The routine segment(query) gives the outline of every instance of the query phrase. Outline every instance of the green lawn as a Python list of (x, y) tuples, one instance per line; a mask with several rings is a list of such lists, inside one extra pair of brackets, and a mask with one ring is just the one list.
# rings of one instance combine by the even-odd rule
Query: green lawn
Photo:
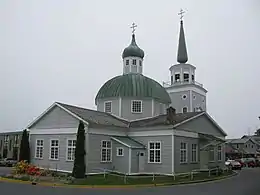
[(84, 179), (76, 180), (75, 181), (72, 185), (125, 185), (146, 184), (152, 184), (169, 183), (173, 183), (189, 181), (193, 180), (194, 181), (204, 179), (212, 179), (216, 178), (220, 176), (226, 176), (232, 174), (232, 172), (225, 172), (220, 175), (219, 176), (215, 175), (208, 176), (208, 172), (203, 172), (205, 173), (199, 173), (194, 175), (192, 180), (190, 176), (176, 176), (175, 179), (171, 176), (158, 176), (160, 175), (155, 176), (154, 182), (152, 176), (148, 177), (148, 175), (136, 176), (135, 177), (129, 176), (124, 177), (123, 175), (119, 175), (119, 174), (112, 175), (106, 174), (106, 175), (105, 179), (103, 174), (97, 175), (91, 175)]

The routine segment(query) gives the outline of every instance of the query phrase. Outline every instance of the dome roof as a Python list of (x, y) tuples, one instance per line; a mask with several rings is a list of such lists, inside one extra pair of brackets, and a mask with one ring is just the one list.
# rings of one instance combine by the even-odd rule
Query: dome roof
[(132, 35), (132, 40), (130, 45), (126, 48), (124, 50), (122, 56), (122, 58), (129, 57), (131, 56), (143, 58), (144, 56), (144, 51), (138, 47), (138, 45), (136, 43), (135, 38), (135, 34)]
[(167, 92), (164, 87), (154, 80), (145, 76), (141, 74), (133, 73), (129, 73), (131, 74), (127, 74), (115, 77), (106, 82), (100, 89), (97, 94), (95, 99), (96, 103), (98, 99), (108, 98), (115, 97), (127, 97), (148, 98), (153, 98), (159, 102), (162, 103), (166, 104), (170, 104), (171, 100), (168, 93)]

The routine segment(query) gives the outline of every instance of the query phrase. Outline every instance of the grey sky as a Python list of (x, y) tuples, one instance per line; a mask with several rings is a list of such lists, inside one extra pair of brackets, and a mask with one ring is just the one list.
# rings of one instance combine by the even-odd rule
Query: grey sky
[(93, 1), (85, 0), (22, 0), (0, 0), (0, 92), (0, 106), (1, 110), (0, 119), (0, 131), (22, 129), (55, 101), (63, 102), (95, 109), (94, 98), (101, 85), (110, 78), (122, 73), (122, 51), (130, 42), (131, 31), (130, 26), (133, 21), (139, 26), (136, 31), (137, 43), (145, 51), (144, 74), (160, 82), (169, 80), (169, 67), (176, 62), (176, 55), (179, 25), (179, 18), (177, 14), (181, 7), (187, 11), (184, 20), (184, 24), (189, 58), (189, 62), (197, 67), (196, 74), (197, 81), (204, 84), (208, 91), (207, 104), (209, 114), (220, 124), (230, 137), (240, 136), (248, 132), (251, 127), (251, 134), (260, 122), (256, 119), (260, 114), (260, 92), (258, 88), (260, 81), (260, 60), (258, 56), (260, 49), (260, 28), (259, 24), (260, 16), (260, 2), (256, 0), (216, 0), (212, 1), (204, 0), (163, 0), (159, 1), (139, 0), (124, 1), (120, 0), (97, 0)]

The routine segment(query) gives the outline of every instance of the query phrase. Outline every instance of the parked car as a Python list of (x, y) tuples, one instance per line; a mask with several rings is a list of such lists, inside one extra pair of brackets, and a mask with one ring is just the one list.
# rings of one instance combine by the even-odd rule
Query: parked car
[(241, 170), (242, 169), (242, 165), (237, 161), (233, 160), (229, 160), (225, 162), (225, 165), (229, 167), (233, 170)]
[(2, 160), (0, 160), (0, 165), (2, 166), (6, 166), (10, 167), (16, 164), (17, 162), (18, 161), (11, 158), (6, 158)]
[(242, 160), (244, 159), (237, 159), (234, 161), (238, 161), (241, 165), (242, 167), (246, 167), (248, 165)]

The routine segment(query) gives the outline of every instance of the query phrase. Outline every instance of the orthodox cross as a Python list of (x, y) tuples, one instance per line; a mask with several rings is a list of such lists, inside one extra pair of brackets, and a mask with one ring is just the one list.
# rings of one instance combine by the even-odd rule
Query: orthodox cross
[(132, 28), (132, 32), (134, 35), (134, 33), (136, 29), (134, 29), (138, 26), (134, 23), (131, 24), (133, 25), (129, 28)]
[(180, 16), (181, 21), (183, 17), (185, 12), (183, 10), (182, 8), (178, 14), (179, 16), (180, 14)]

